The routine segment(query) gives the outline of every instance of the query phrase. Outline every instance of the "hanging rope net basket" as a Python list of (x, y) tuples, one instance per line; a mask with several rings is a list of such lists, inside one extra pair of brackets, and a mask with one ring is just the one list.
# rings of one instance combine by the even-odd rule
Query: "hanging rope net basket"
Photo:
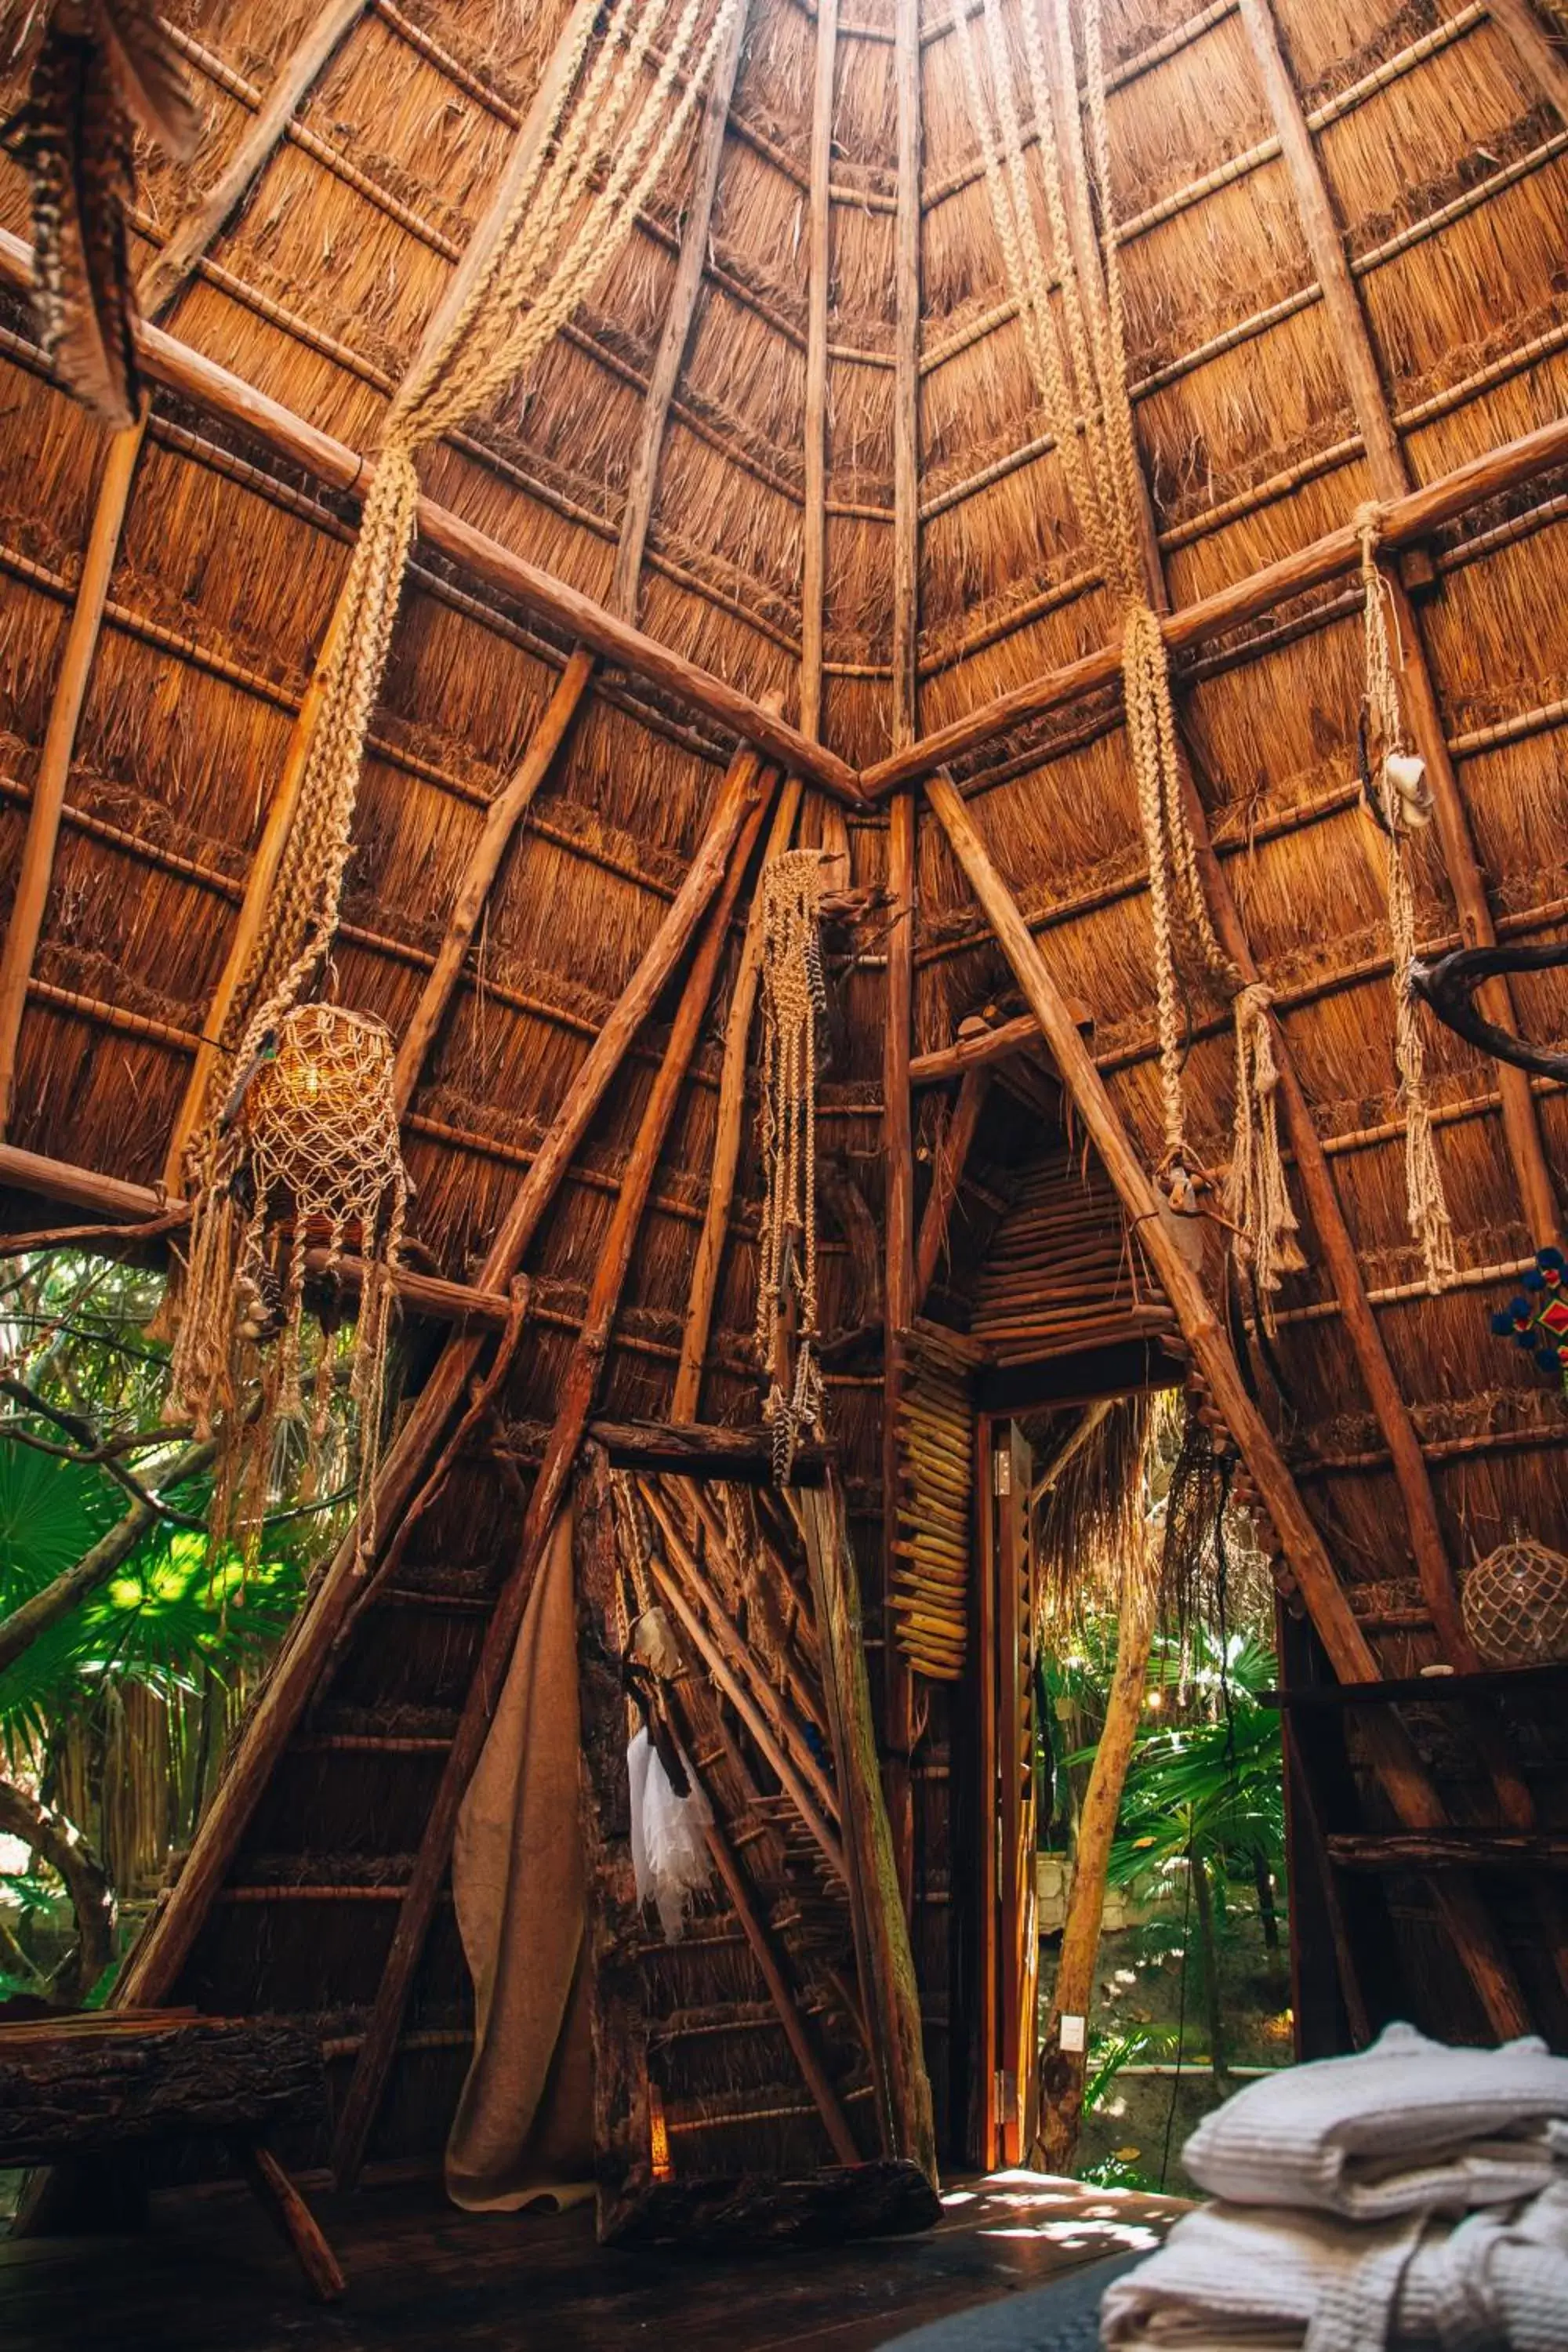
[(1500, 1667), (1542, 1664), (1568, 1658), (1568, 1558), (1527, 1537), (1506, 1541), (1473, 1567), (1464, 1579), (1461, 1596), (1463, 1622), (1473, 1647), (1487, 1664)]

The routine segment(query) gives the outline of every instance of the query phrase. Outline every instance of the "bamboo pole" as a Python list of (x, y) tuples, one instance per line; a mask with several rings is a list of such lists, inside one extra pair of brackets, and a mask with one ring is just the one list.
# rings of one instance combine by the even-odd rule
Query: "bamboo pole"
[(990, 1071), (982, 1064), (965, 1069), (956, 1102), (934, 1156), (931, 1185), (921, 1219), (915, 1256), (912, 1311), (917, 1317), (922, 1308), (948, 1237), (952, 1216), (990, 1086)]
[[(154, 2004), (167, 1998), (269, 1774), (309, 1698), (359, 1583), (352, 1536), (338, 1550), (316, 1589), (311, 1604), (295, 1622), (199, 1829), (179, 1878), (128, 1964), (118, 2005)], [(748, 750), (732, 761), (701, 845), (658, 930), (585, 1058), (497, 1232), (475, 1287), (498, 1298), (497, 1323), (506, 1319), (506, 1291), (596, 1111), (724, 877), (741, 826), (756, 803), (759, 762)], [(483, 1337), (459, 1334), (448, 1344), (384, 1460), (376, 1487), (376, 1523), (389, 1528), (424, 1475), (477, 1361)]]
[[(1058, 1070), (1171, 1304), (1184, 1340), (1242, 1454), (1336, 1674), (1344, 1681), (1376, 1680), (1380, 1671), (1276, 1444), (1247, 1388), (1215, 1309), (1164, 1220), (1162, 1204), (1032, 937), (950, 777), (930, 779), (926, 793), (1055, 1057)], [(1494, 1928), (1468, 1888), (1455, 1884), (1439, 1892), (1451, 1934), (1494, 2030), (1506, 2034), (1523, 2031), (1528, 2012)], [(1376, 1766), (1390, 1802), (1405, 1827), (1444, 1826), (1443, 1809), (1400, 1726), (1380, 1720), (1372, 1738)]]
[(803, 547), (800, 690), (801, 730), (816, 740), (821, 734), (826, 578), (826, 404), (831, 236), (830, 169), (838, 0), (817, 0), (806, 231), (807, 266), (807, 325), (805, 404)]
[[(1330, 319), (1333, 346), (1349, 390), (1376, 498), (1384, 505), (1405, 497), (1413, 486), (1361, 299), (1351, 271), (1311, 132), (1281, 48), (1271, 0), (1241, 0), (1241, 13), (1268, 104), (1280, 141), (1303, 230)], [(1495, 945), (1496, 933), (1480, 863), (1447, 740), (1420, 616), (1401, 577), (1391, 566), (1384, 572), (1395, 609), (1394, 656), (1405, 709), (1433, 793), (1440, 851), (1467, 945)], [(1538, 1244), (1561, 1239), (1560, 1215), (1528, 1074), (1510, 1065), (1497, 1064), (1505, 1135), (1528, 1225)], [(1483, 1011), (1502, 1027), (1518, 1029), (1512, 994), (1506, 977), (1496, 976), (1479, 992)], [(1554, 58), (1556, 102), (1568, 84), (1568, 70)], [(1510, 41), (1519, 42), (1505, 12), (1499, 19)], [(1537, 33), (1532, 46), (1550, 56), (1543, 36)]]
[(610, 608), (636, 622), (642, 561), (653, 508), (669, 409), (688, 345), (703, 280), (712, 215), (731, 103), (747, 29), (748, 7), (742, 0), (722, 56), (715, 62), (681, 239), (680, 256), (643, 410), (639, 445), (627, 486), (609, 599)]
[(398, 1049), (395, 1068), (395, 1089), (399, 1113), (408, 1108), (426, 1057), (458, 987), (471, 942), (508, 849), (523, 823), (533, 798), (548, 776), (592, 680), (595, 657), (580, 646), (570, 657), (519, 763), (491, 802), (480, 836), (470, 853), (436, 960)]
[[(748, 1044), (761, 977), (762, 917), (760, 893), (753, 897), (742, 956), (727, 1016), (710, 1176), (701, 1230), (695, 1253), (669, 1417), (676, 1422), (696, 1418), (700, 1409), (707, 1350), (727, 1237), (745, 1118)], [(804, 789), (798, 778), (791, 776), (780, 793), (764, 858), (770, 862), (790, 846)]]
[(430, 1808), (356, 2066), (341, 2110), (333, 2147), (333, 2168), (341, 2182), (356, 2179), (396, 2048), (404, 2013), (447, 1863), (458, 1811), (489, 1728), (520, 1627), (560, 1511), (600, 1381), (616, 1311), (659, 1156), (668, 1137), (727, 939), (730, 919), (766, 808), (768, 771), (751, 754), (737, 764), (745, 812), (679, 1003), (670, 1034), (626, 1167), (617, 1202), (595, 1269), (583, 1324), (561, 1384), (555, 1421), (525, 1514), (517, 1564), (498, 1599), (437, 1793)]

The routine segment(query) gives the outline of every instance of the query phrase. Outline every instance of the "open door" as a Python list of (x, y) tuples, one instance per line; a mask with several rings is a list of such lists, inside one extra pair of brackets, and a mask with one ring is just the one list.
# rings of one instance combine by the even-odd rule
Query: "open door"
[[(587, 1860), (595, 2161), (601, 2236), (622, 2242), (697, 2242), (718, 2235), (856, 2234), (923, 2226), (937, 2215), (930, 2095), (920, 2044), (918, 1997), (875, 1759), (853, 1574), (838, 1495), (718, 1486), (679, 1476), (614, 1474), (602, 1452), (590, 1448), (578, 1481), (576, 1508), (584, 1833)], [(669, 1640), (650, 1701), (710, 1809), (710, 1887), (673, 1944), (635, 1897), (627, 1762), (630, 1633), (655, 1610)]]

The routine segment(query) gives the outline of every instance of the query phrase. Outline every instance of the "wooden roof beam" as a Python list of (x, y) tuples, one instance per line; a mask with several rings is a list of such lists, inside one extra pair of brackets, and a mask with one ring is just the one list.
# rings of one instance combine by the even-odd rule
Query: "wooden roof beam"
[[(1381, 1670), (1352, 1611), (1326, 1549), (1272, 1435), (1247, 1388), (1230, 1344), (1202, 1285), (1163, 1220), (1162, 1203), (1047, 967), (950, 776), (939, 774), (927, 782), (927, 795), (1053, 1055), (1058, 1071), (1172, 1307), (1190, 1352), (1231, 1432), (1279, 1537), (1333, 1670), (1342, 1682), (1376, 1680)], [(1446, 1924), (1496, 2032), (1512, 2034), (1526, 2030), (1527, 2010), (1495, 1929), (1469, 1886), (1457, 1879), (1436, 1889)], [(1446, 1828), (1444, 1810), (1401, 1726), (1380, 1716), (1373, 1718), (1373, 1762), (1402, 1828)]]
[[(418, 526), (421, 541), (465, 572), (707, 717), (731, 737), (753, 742), (771, 758), (795, 771), (833, 797), (858, 806), (861, 797), (856, 774), (848, 764), (719, 677), (646, 635), (591, 598), (523, 559), (427, 497), (420, 499)], [(219, 419), (335, 490), (361, 496), (374, 463), (155, 325), (142, 326), (138, 351), (146, 377)], [(31, 248), (8, 232), (0, 231), (0, 288), (22, 294), (31, 287)]]
[(725, 788), (740, 819), (726, 855), (721, 880), (679, 1000), (668, 1043), (625, 1170), (615, 1212), (595, 1263), (584, 1320), (562, 1381), (555, 1420), (527, 1507), (516, 1564), (497, 1599), (458, 1725), (426, 1822), (360, 2053), (339, 2116), (331, 2162), (340, 2184), (355, 2179), (392, 2066), (415, 1974), (447, 1871), (458, 1809), (489, 1733), (518, 1633), (555, 1526), (601, 1380), (614, 1321), (653, 1180), (709, 1005), (735, 903), (767, 806), (773, 779), (754, 752), (738, 754)]
[[(979, 750), (1020, 724), (1119, 684), (1121, 649), (1110, 644), (1072, 663), (1040, 675), (859, 772), (864, 798), (878, 803), (907, 782), (931, 776), (947, 763)], [(1475, 508), (1568, 462), (1567, 415), (1489, 451), (1384, 507), (1382, 545), (1394, 551), (1418, 543)], [(1351, 522), (1203, 598), (1173, 609), (1162, 622), (1168, 648), (1177, 656), (1268, 613), (1283, 603), (1360, 569), (1360, 538)]]
[(802, 730), (815, 740), (821, 735), (826, 592), (827, 352), (832, 231), (829, 184), (838, 0), (820, 0), (817, 7), (806, 214), (807, 318), (804, 441), (805, 496), (803, 517), (800, 719)]
[[(920, 1316), (948, 1238), (952, 1216), (992, 1081), (992, 1071), (984, 1063), (974, 1063), (964, 1070), (956, 1102), (934, 1155), (931, 1185), (921, 1220), (915, 1256), (912, 1314)], [(1030, 1017), (1031, 1036), (1037, 1038), (1037, 1026)]]
[[(0, 961), (0, 1138), (5, 1133), (12, 1100), (21, 1026), (52, 878), (64, 798), (83, 705), (99, 643), (109, 587), (148, 422), (145, 412), (136, 423), (110, 436), (40, 756), (18, 881)], [(252, 188), (282, 139), (294, 112), (366, 5), (368, 0), (327, 0), (278, 73), (265, 102), (217, 178), (187, 209), (142, 277), (137, 295), (142, 317), (153, 321), (165, 314), (233, 213)]]
[[(1368, 320), (1351, 270), (1310, 126), (1286, 62), (1270, 0), (1240, 0), (1241, 15), (1289, 174), (1300, 216), (1331, 321), (1331, 338), (1351, 396), (1376, 499), (1385, 506), (1408, 495), (1413, 480), (1373, 347)], [(1384, 570), (1396, 613), (1395, 658), (1406, 716), (1433, 791), (1440, 850), (1467, 945), (1494, 945), (1497, 937), (1480, 863), (1447, 740), (1419, 613), (1396, 571)], [(1560, 1213), (1527, 1072), (1499, 1063), (1505, 1134), (1526, 1222), (1538, 1244), (1561, 1239)], [(1489, 1018), (1512, 1031), (1519, 1027), (1509, 982), (1500, 976), (1487, 982), (1479, 998)], [(1562, 61), (1553, 59), (1559, 80), (1568, 81)]]

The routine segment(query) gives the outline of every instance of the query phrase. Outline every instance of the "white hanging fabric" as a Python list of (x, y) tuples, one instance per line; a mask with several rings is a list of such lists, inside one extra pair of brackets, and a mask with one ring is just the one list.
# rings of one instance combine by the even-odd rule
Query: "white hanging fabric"
[(655, 1904), (667, 1943), (679, 1942), (694, 1895), (705, 1891), (710, 1883), (710, 1862), (705, 1833), (713, 1820), (708, 1801), (689, 1773), (689, 1793), (679, 1796), (645, 1727), (630, 1741), (627, 1751), (632, 1857), (638, 1905)]

